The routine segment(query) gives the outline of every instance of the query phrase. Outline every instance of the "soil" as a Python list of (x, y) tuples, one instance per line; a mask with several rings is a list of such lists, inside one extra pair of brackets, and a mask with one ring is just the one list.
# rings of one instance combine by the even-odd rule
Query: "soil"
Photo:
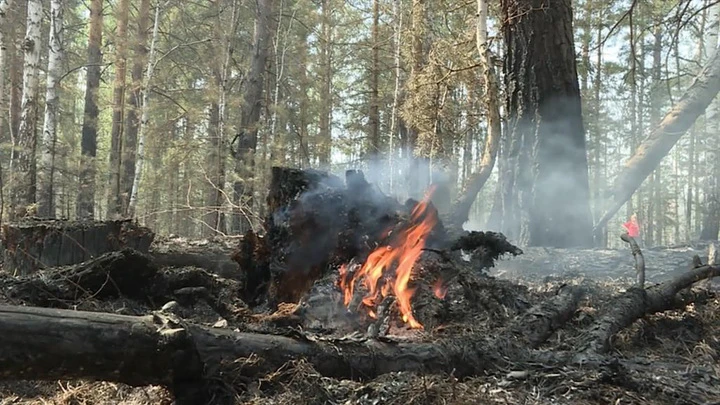
[[(688, 404), (717, 403), (720, 392), (720, 299), (715, 295), (705, 303), (646, 317), (619, 333), (613, 343), (613, 358), (633, 360), (634, 367), (625, 367), (613, 362), (596, 367), (564, 366), (507, 362), (488, 374), (465, 379), (447, 375), (406, 373), (386, 374), (369, 381), (351, 381), (322, 377), (307, 361), (295, 360), (263, 378), (230, 385), (238, 404), (606, 404)], [(614, 304), (614, 298), (634, 283), (634, 262), (629, 250), (581, 250), (526, 248), (522, 255), (501, 260), (487, 274), (462, 273), (450, 283), (445, 302), (441, 308), (417, 305), (418, 317), (427, 328), (416, 335), (407, 334), (406, 339), (435, 340), (445, 336), (482, 333), (490, 336), (533, 305), (555, 295), (562, 285), (583, 285), (588, 292), (575, 316), (540, 347), (541, 351), (571, 351), (585, 338), (583, 328)], [(24, 381), (20, 382), (0, 382), (0, 404), (172, 404), (172, 395), (160, 386), (134, 387), (108, 382), (71, 381), (43, 382)], [(181, 317), (197, 323), (277, 333), (287, 329), (288, 314), (297, 312), (295, 305), (281, 306), (276, 314), (251, 313), (245, 308), (238, 308), (233, 315), (220, 316), (215, 308), (201, 300), (180, 305)], [(690, 268), (693, 255), (706, 256), (706, 248), (702, 245), (643, 250), (647, 267), (646, 286), (666, 280)], [(89, 297), (78, 303), (77, 309), (141, 315), (155, 309), (151, 304), (120, 297), (101, 301)], [(156, 241), (153, 251), (166, 249), (168, 244), (189, 244), (227, 253), (235, 243), (219, 240), (201, 242), (163, 238)], [(333, 279), (317, 282), (315, 296), (331, 300), (340, 296), (331, 294)], [(338, 334), (348, 330), (327, 331), (321, 315), (316, 315), (315, 333)], [(425, 267), (438, 266), (439, 258), (427, 253), (420, 263)], [(190, 272), (192, 267), (165, 267), (162, 272)], [(6, 298), (0, 290), (0, 304), (19, 304)], [(227, 273), (218, 282), (237, 283)], [(314, 325), (305, 325), (310, 334)], [(422, 290), (416, 298), (423, 300)]]

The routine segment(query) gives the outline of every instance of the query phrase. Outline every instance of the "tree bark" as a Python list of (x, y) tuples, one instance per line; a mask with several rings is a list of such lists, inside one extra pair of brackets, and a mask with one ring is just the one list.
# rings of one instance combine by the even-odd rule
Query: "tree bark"
[(482, 156), (478, 170), (467, 180), (465, 188), (451, 208), (450, 223), (460, 227), (468, 220), (471, 207), (480, 191), (490, 176), (494, 167), (501, 136), (501, 121), (499, 103), (500, 98), (497, 77), (492, 62), (491, 53), (487, 43), (487, 24), (488, 4), (486, 0), (478, 0), (477, 45), (485, 90), (485, 101), (487, 125), (487, 133)]
[(596, 230), (603, 227), (632, 195), (642, 183), (652, 172), (682, 136), (705, 110), (720, 91), (720, 52), (716, 52), (707, 62), (703, 69), (678, 101), (655, 127), (638, 148), (635, 154), (627, 161), (613, 184), (610, 195), (611, 200), (605, 213), (595, 226)]
[(107, 218), (119, 217), (122, 209), (121, 188), (121, 174), (123, 130), (125, 106), (127, 50), (127, 32), (129, 8), (129, 0), (118, 0), (116, 14), (117, 26), (115, 33), (116, 48), (115, 57), (115, 79), (113, 93), (113, 108), (111, 134), (111, 143), (109, 161), (109, 172), (107, 204)]
[(25, 38), (22, 48), (24, 52), (22, 109), (19, 131), (14, 139), (13, 152), (14, 156), (13, 160), (14, 166), (12, 172), (11, 206), (10, 215), (11, 219), (19, 216), (35, 202), (36, 180), (36, 159), (35, 155), (37, 138), (36, 133), (38, 117), (38, 104), (40, 49), (42, 10), (42, 2), (38, 0), (28, 0), (27, 5), (27, 25)]
[(592, 245), (592, 220), (589, 203), (588, 164), (573, 36), (571, 0), (550, 2), (535, 0), (503, 0), (501, 4), (503, 13), (503, 30), (507, 52), (505, 59), (508, 121), (508, 136), (512, 139), (509, 153), (510, 163), (516, 167), (517, 175), (500, 179), (519, 202), (519, 212), (504, 212), (504, 216), (520, 217), (520, 240), (532, 246), (580, 247)]
[(79, 219), (94, 219), (95, 193), (95, 186), (97, 139), (99, 109), (98, 104), (98, 96), (101, 73), (102, 53), (101, 54), (103, 21), (103, 0), (92, 0), (90, 6), (90, 30), (88, 42), (88, 55), (87, 80), (85, 94), (84, 116), (82, 130), (80, 173), (80, 189), (77, 196), (76, 215)]
[(124, 131), (124, 141), (122, 146), (121, 181), (122, 214), (128, 215), (128, 205), (136, 169), (137, 139), (140, 126), (140, 118), (142, 102), (142, 89), (143, 73), (147, 63), (147, 56), (148, 28), (150, 24), (150, 0), (140, 0), (139, 8), (137, 14), (137, 31), (135, 39), (132, 70), (131, 71), (132, 85), (130, 90), (129, 107), (126, 112)]
[[(13, 3), (13, 0), (0, 0), (0, 111), (6, 111), (5, 82), (5, 72), (8, 61), (7, 43), (10, 36), (8, 35), (10, 30), (7, 29), (11, 20), (11, 11)], [(4, 138), (6, 131), (6, 114), (0, 114), (0, 142), (4, 142)]]
[(257, 4), (253, 50), (246, 85), (243, 96), (243, 103), (239, 131), (237, 149), (235, 153), (235, 173), (238, 178), (234, 183), (233, 190), (233, 198), (236, 208), (233, 217), (234, 232), (243, 232), (250, 229), (250, 222), (247, 214), (241, 211), (252, 208), (253, 204), (255, 161), (255, 155), (257, 149), (259, 125), (262, 103), (263, 88), (268, 55), (268, 47), (271, 34), (271, 16), (273, 4), (273, 0), (259, 0)]
[(52, 0), (50, 8), (50, 26), (47, 79), (46, 88), (44, 125), (42, 134), (40, 162), (38, 174), (38, 187), (37, 191), (38, 211), (39, 216), (49, 218), (55, 218), (54, 184), (55, 166), (55, 147), (57, 138), (59, 106), (59, 84), (64, 53), (64, 46), (63, 42), (64, 34), (63, 0)]

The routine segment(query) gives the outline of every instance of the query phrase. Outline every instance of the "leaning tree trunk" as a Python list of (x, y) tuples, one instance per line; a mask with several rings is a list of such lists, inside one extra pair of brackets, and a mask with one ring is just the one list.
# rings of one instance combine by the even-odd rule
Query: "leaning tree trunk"
[(252, 208), (252, 202), (255, 161), (255, 155), (257, 147), (259, 124), (261, 111), (265, 72), (268, 55), (268, 44), (271, 35), (270, 16), (272, 10), (273, 0), (259, 0), (257, 4), (253, 50), (247, 80), (247, 84), (244, 92), (242, 113), (239, 128), (240, 132), (237, 137), (238, 141), (237, 149), (234, 153), (235, 157), (235, 172), (238, 179), (233, 184), (233, 201), (237, 206), (233, 215), (233, 227), (235, 232), (242, 232), (248, 230), (250, 226), (248, 215), (242, 212), (246, 208)]
[(97, 136), (99, 111), (98, 104), (98, 95), (101, 73), (102, 55), (101, 51), (103, 20), (103, 0), (92, 0), (90, 8), (90, 30), (88, 44), (88, 56), (87, 79), (85, 97), (84, 117), (82, 131), (80, 173), (80, 188), (77, 198), (76, 214), (79, 219), (94, 219), (95, 181), (95, 160), (97, 148)]
[(12, 204), (10, 213), (11, 219), (22, 214), (35, 200), (36, 162), (35, 154), (36, 148), (36, 130), (38, 115), (38, 81), (40, 57), (40, 47), (42, 12), (42, 2), (38, 0), (30, 0), (27, 4), (27, 23), (26, 34), (23, 46), (24, 54), (22, 109), (20, 125), (18, 133), (14, 139), (13, 158), (14, 165), (12, 173)]
[(127, 30), (128, 22), (129, 0), (120, 0), (117, 4), (117, 16), (115, 66), (115, 80), (113, 94), (113, 108), (111, 134), (111, 143), (109, 163), (109, 173), (107, 207), (107, 217), (119, 216), (122, 206), (120, 177), (121, 167), (122, 143), (124, 116), (126, 77), (127, 49)]
[(632, 195), (642, 183), (660, 163), (686, 131), (692, 126), (695, 121), (706, 109), (720, 91), (720, 53), (716, 50), (715, 54), (708, 60), (703, 69), (682, 96), (638, 148), (635, 154), (630, 157), (617, 177), (610, 193), (612, 200), (607, 211), (595, 226), (596, 232), (603, 227)]
[(491, 58), (491, 53), (487, 41), (487, 23), (488, 5), (487, 0), (478, 0), (478, 18), (476, 30), (477, 44), (485, 89), (485, 100), (487, 111), (487, 125), (488, 129), (482, 156), (478, 170), (468, 180), (462, 193), (452, 207), (449, 222), (459, 227), (469, 219), (469, 212), (481, 189), (489, 178), (494, 166), (501, 136), (501, 121), (499, 103), (500, 98), (497, 78)]
[(52, 0), (50, 7), (50, 27), (46, 92), (46, 101), (43, 131), (41, 141), (40, 167), (38, 173), (38, 186), (37, 195), (39, 216), (53, 218), (55, 213), (53, 186), (55, 169), (55, 145), (57, 137), (59, 102), (58, 92), (62, 66), (63, 52), (63, 0)]
[(518, 166), (516, 178), (502, 178), (501, 183), (515, 181), (513, 191), (519, 203), (519, 212), (504, 212), (504, 217), (513, 216), (520, 219), (521, 240), (532, 246), (549, 246), (564, 247), (592, 245), (592, 222), (589, 203), (589, 189), (585, 134), (582, 117), (580, 93), (574, 49), (571, 0), (553, 1), (546, 7), (537, 7), (540, 1), (524, 0), (502, 0), (503, 30), (507, 52), (505, 59), (505, 73), (507, 93), (508, 135), (512, 140), (509, 163)]

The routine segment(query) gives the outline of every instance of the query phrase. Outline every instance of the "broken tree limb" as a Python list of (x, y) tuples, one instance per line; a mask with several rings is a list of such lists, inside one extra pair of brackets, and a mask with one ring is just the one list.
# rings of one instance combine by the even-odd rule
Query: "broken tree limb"
[(656, 126), (649, 135), (638, 147), (634, 155), (630, 157), (617, 177), (609, 195), (612, 201), (606, 205), (608, 209), (594, 227), (594, 231), (596, 235), (628, 200), (648, 176), (660, 163), (682, 136), (705, 110), (720, 91), (720, 51), (716, 50), (714, 56), (707, 61), (705, 66), (679, 100)]
[(701, 266), (684, 273), (672, 280), (644, 289), (633, 286), (623, 294), (616, 298), (612, 309), (598, 320), (592, 327), (589, 334), (589, 342), (585, 352), (600, 354), (609, 351), (611, 347), (611, 340), (615, 334), (644, 316), (685, 306), (693, 301), (684, 297), (678, 297), (678, 293), (699, 281), (720, 275), (720, 267), (708, 266)]
[(646, 269), (644, 257), (640, 248), (635, 239), (631, 237), (626, 232), (620, 236), (621, 240), (622, 240), (630, 245), (632, 254), (635, 260), (636, 276), (636, 281), (637, 287), (643, 289), (645, 281), (645, 269)]
[(513, 324), (510, 328), (517, 335), (523, 336), (527, 344), (532, 348), (537, 348), (549, 338), (553, 332), (565, 325), (574, 315), (578, 307), (578, 305), (585, 292), (583, 288), (576, 286), (562, 286), (555, 296), (531, 308), (517, 320)]

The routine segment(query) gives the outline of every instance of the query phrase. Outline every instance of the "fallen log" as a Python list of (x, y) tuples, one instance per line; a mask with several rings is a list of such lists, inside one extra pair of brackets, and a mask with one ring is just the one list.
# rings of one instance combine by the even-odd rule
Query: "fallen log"
[(154, 233), (148, 228), (140, 226), (130, 220), (100, 221), (73, 221), (25, 218), (20, 222), (4, 224), (0, 233), (0, 238), (4, 252), (4, 270), (10, 274), (24, 275), (46, 268), (80, 263), (108, 252), (129, 248), (142, 252), (147, 252), (154, 238)]
[[(0, 371), (0, 380), (30, 379), (35, 380), (80, 379), (113, 381), (134, 385), (161, 384), (174, 391), (179, 403), (209, 403), (209, 397), (217, 397), (217, 387), (208, 382), (220, 380), (246, 381), (277, 370), (289, 361), (305, 359), (324, 376), (364, 380), (395, 371), (410, 371), (422, 373), (446, 373), (461, 377), (479, 374), (494, 369), (501, 355), (499, 341), (505, 348), (511, 341), (506, 333), (494, 340), (475, 334), (444, 339), (431, 342), (397, 342), (364, 338), (319, 339), (297, 334), (293, 337), (239, 332), (227, 329), (210, 328), (186, 323), (169, 314), (159, 312), (145, 316), (130, 316), (102, 313), (28, 307), (0, 306)], [(577, 304), (575, 299), (563, 299), (559, 307), (532, 311), (535, 325), (543, 335), (548, 336), (561, 324), (557, 320), (574, 311)], [(558, 296), (574, 297), (576, 293), (574, 288), (566, 288)], [(518, 326), (505, 331), (514, 336), (519, 330)]]

